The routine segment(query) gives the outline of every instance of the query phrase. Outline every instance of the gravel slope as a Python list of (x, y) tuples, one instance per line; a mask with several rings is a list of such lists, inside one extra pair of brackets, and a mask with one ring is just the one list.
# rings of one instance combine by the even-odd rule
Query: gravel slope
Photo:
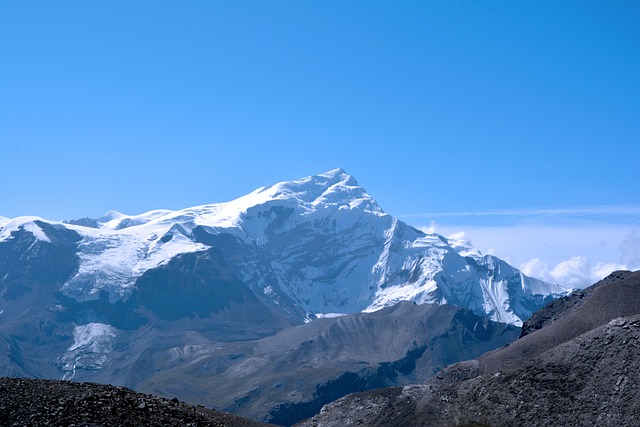
[(235, 416), (222, 412), (185, 404), (175, 399), (165, 399), (146, 394), (136, 393), (123, 387), (63, 381), (16, 378), (0, 378), (0, 426), (100, 426), (104, 427), (131, 426), (146, 426), (251, 427), (267, 426), (265, 424)]

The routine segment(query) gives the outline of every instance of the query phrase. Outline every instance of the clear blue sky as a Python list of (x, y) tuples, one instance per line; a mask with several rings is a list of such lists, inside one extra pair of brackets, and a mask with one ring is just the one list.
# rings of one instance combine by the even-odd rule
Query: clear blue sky
[(37, 215), (54, 220), (100, 215), (110, 209), (135, 214), (158, 208), (174, 209), (233, 199), (260, 186), (342, 167), (355, 177), (387, 212), (396, 215), (425, 214), (406, 218), (417, 226), (432, 221), (449, 225), (503, 221), (506, 216), (436, 216), (430, 214), (571, 208), (585, 206), (640, 206), (640, 168), (636, 164), (640, 151), (640, 4), (636, 1), (185, 1), (6, 1), (0, 2), (0, 216)]

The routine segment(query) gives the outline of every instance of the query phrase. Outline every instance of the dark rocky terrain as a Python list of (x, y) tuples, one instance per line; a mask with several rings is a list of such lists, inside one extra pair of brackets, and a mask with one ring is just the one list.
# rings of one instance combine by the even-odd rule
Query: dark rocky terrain
[(383, 426), (637, 426), (640, 416), (640, 272), (616, 272), (591, 288), (548, 306), (532, 318), (528, 325), (536, 324), (521, 339), (502, 349), (490, 352), (475, 360), (455, 364), (444, 369), (435, 377), (423, 384), (382, 389), (347, 396), (325, 407), (320, 414), (299, 425), (319, 427), (359, 425)]
[(0, 378), (0, 426), (83, 426), (87, 427), (152, 426), (251, 427), (267, 426), (265, 424), (199, 406), (191, 406), (174, 399), (166, 399), (134, 392), (126, 388), (90, 383), (80, 383), (50, 380), (38, 380), (19, 378)]
[(633, 273), (629, 271), (616, 271), (597, 283), (587, 288), (574, 291), (569, 295), (556, 299), (537, 311), (527, 320), (523, 324), (520, 338), (532, 332), (541, 328), (546, 325), (554, 322), (578, 309), (595, 290), (612, 282), (623, 280)]

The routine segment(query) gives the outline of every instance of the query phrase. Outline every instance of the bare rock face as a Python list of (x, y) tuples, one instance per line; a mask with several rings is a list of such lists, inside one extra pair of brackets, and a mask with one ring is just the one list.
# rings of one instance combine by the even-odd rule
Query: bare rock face
[(257, 427), (267, 425), (222, 412), (188, 405), (175, 399), (166, 399), (134, 392), (126, 388), (88, 383), (78, 383), (65, 381), (37, 380), (18, 378), (0, 378), (0, 426), (114, 426), (152, 426)]
[(566, 310), (558, 310), (558, 306), (546, 307), (544, 316), (553, 313), (540, 327), (507, 347), (486, 354), (474, 361), (459, 363), (445, 368), (434, 378), (422, 384), (384, 389), (347, 396), (323, 408), (320, 414), (300, 424), (304, 426), (324, 427), (357, 425), (384, 426), (636, 426), (640, 415), (640, 290), (640, 273), (617, 272), (580, 295), (560, 303)]

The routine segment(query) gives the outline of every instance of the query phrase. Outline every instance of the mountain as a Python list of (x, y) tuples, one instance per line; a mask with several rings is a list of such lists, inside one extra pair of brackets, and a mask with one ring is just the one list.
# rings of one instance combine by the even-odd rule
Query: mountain
[[(271, 305), (275, 303), (304, 317), (327, 313), (349, 313), (375, 310), (405, 300), (459, 305), (497, 321), (519, 324), (547, 301), (568, 292), (565, 288), (528, 277), (495, 256), (481, 254), (464, 242), (445, 238), (436, 234), (425, 234), (386, 214), (355, 180), (339, 168), (328, 173), (264, 187), (231, 202), (200, 206), (179, 211), (157, 210), (132, 217), (111, 211), (100, 218), (56, 223), (33, 217), (21, 217), (4, 223), (0, 231), (0, 250), (5, 261), (0, 268), (2, 294), (9, 300), (26, 292), (33, 283), (25, 276), (18, 285), (11, 276), (16, 274), (14, 263), (26, 259), (41, 263), (40, 252), (61, 250), (57, 257), (68, 269), (56, 271), (56, 291), (78, 303), (107, 299), (111, 305), (138, 297), (160, 317), (190, 316), (189, 307), (160, 307), (144, 297), (172, 290), (146, 287), (145, 282), (156, 280), (153, 271), (167, 267), (176, 258), (198, 258), (205, 254), (219, 264), (218, 268), (248, 286), (252, 292)], [(19, 239), (25, 246), (15, 246)]]
[[(112, 211), (99, 218), (55, 222), (36, 217), (0, 218), (0, 368), (1, 375), (103, 382), (133, 387), (164, 383), (162, 372), (179, 372), (184, 361), (216, 345), (258, 341), (288, 329), (340, 314), (371, 313), (402, 301), (456, 305), (491, 321), (519, 325), (545, 303), (567, 293), (568, 289), (528, 277), (495, 256), (479, 254), (468, 243), (422, 232), (386, 214), (359, 184), (343, 170), (337, 169), (326, 173), (264, 187), (236, 200), (175, 211), (157, 210), (133, 216)], [(392, 359), (372, 358), (372, 366), (398, 360)], [(309, 375), (324, 382), (332, 376)], [(350, 366), (340, 372), (352, 372)]]
[(495, 322), (456, 306), (402, 302), (372, 313), (362, 313), (321, 319), (288, 329), (262, 339), (222, 344), (216, 343), (170, 349), (150, 355), (149, 364), (156, 366), (173, 363), (174, 367), (160, 370), (138, 385), (138, 390), (169, 397), (176, 395), (187, 401), (220, 408), (241, 415), (278, 424), (289, 425), (316, 414), (323, 405), (352, 392), (425, 380), (448, 364), (477, 357), (486, 351), (505, 345), (517, 338), (520, 329), (512, 325)]
[(640, 416), (638, 389), (640, 385), (640, 361), (637, 356), (640, 345), (640, 272), (617, 272), (590, 288), (549, 304), (531, 319), (539, 327), (525, 328), (522, 338), (504, 348), (486, 353), (478, 359), (451, 365), (423, 384), (382, 389), (347, 396), (323, 408), (322, 413), (299, 425), (323, 427), (356, 425), (385, 426), (514, 426), (518, 425), (563, 426), (635, 426)]

